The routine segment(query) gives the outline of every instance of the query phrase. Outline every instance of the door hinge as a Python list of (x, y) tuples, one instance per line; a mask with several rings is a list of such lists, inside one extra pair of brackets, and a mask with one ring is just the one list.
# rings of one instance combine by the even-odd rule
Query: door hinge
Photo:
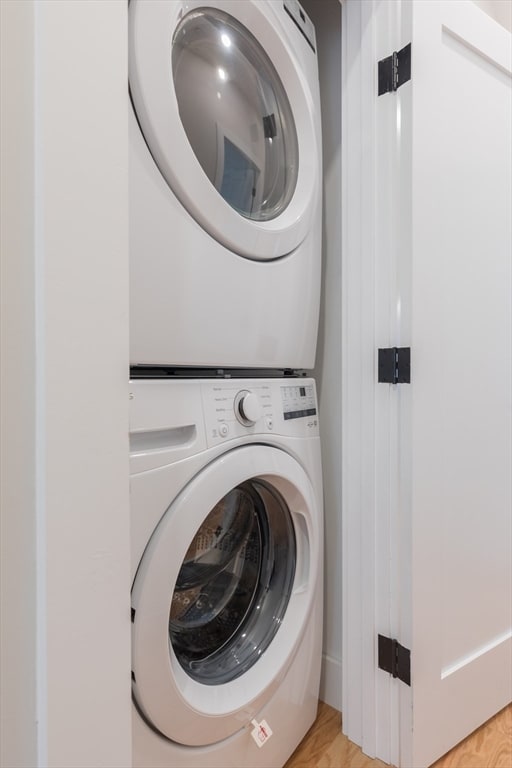
[(411, 655), (410, 650), (403, 647), (395, 640), (378, 634), (378, 668), (390, 673), (395, 678), (397, 678), (409, 686), (411, 685)]
[(410, 347), (392, 347), (390, 348), (380, 348), (378, 351), (378, 382), (395, 384), (402, 383), (411, 383)]
[(397, 52), (393, 52), (391, 56), (386, 57), (378, 62), (378, 95), (395, 91), (403, 84), (411, 79), (411, 45), (410, 43)]

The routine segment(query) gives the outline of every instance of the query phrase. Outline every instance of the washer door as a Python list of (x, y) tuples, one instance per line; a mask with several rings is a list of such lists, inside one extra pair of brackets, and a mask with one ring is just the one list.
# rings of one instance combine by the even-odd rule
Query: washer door
[(319, 157), (312, 111), (312, 95), (288, 46), (272, 21), (272, 10), (252, 0), (229, 1), (131, 0), (129, 65), (130, 89), (134, 110), (149, 149), (165, 181), (191, 215), (208, 233), (234, 252), (253, 259), (272, 259), (291, 252), (302, 242), (309, 229), (318, 188)]
[(275, 691), (297, 649), (310, 609), (319, 570), (319, 524), (313, 489), (304, 470), (288, 453), (266, 446), (250, 446), (236, 449), (213, 462), (197, 476), (170, 505), (155, 530), (144, 553), (132, 587), (133, 627), (132, 651), (133, 693), (137, 706), (149, 724), (168, 739), (193, 747), (220, 741), (247, 725), (266, 699)]

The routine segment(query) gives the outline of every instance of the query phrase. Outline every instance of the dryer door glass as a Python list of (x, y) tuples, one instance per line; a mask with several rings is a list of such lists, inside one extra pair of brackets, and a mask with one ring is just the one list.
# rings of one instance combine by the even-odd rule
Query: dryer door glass
[(239, 485), (222, 498), (210, 512), (194, 536), (179, 572), (172, 599), (169, 618), (169, 634), (173, 650), (180, 664), (193, 679), (208, 685), (217, 685), (237, 678), (249, 669), (266, 649), (279, 629), (289, 601), (295, 573), (296, 547), (292, 520), (283, 498), (269, 483), (255, 479)]
[(172, 71), (180, 118), (194, 153), (210, 181), (229, 204), (244, 217), (259, 221), (270, 220), (280, 215), (293, 197), (298, 175), (298, 141), (290, 104), (280, 79), (268, 56), (253, 35), (230, 15), (214, 8), (204, 8), (191, 12), (182, 19), (175, 31), (172, 48)]

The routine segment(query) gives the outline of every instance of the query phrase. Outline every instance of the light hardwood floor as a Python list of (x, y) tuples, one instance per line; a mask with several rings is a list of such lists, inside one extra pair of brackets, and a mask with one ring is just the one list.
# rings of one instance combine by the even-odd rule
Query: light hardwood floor
[[(341, 714), (321, 701), (317, 719), (301, 744), (286, 763), (285, 768), (389, 768), (382, 761), (369, 759), (360, 749), (341, 734)], [(509, 705), (433, 765), (432, 768), (512, 768), (512, 705)]]

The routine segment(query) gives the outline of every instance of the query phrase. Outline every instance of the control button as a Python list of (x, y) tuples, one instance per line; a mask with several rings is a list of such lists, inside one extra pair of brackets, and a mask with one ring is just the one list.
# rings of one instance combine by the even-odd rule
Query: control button
[(273, 422), (272, 418), (268, 417), (267, 417), (266, 421), (266, 425), (269, 430), (272, 430), (273, 428)]
[(234, 409), (235, 415), (239, 422), (245, 426), (252, 426), (262, 417), (262, 407), (258, 396), (254, 393), (247, 390), (242, 390), (236, 395), (234, 403)]
[(229, 432), (229, 428), (227, 424), (226, 423), (222, 423), (219, 427), (219, 434), (222, 438), (227, 436)]

